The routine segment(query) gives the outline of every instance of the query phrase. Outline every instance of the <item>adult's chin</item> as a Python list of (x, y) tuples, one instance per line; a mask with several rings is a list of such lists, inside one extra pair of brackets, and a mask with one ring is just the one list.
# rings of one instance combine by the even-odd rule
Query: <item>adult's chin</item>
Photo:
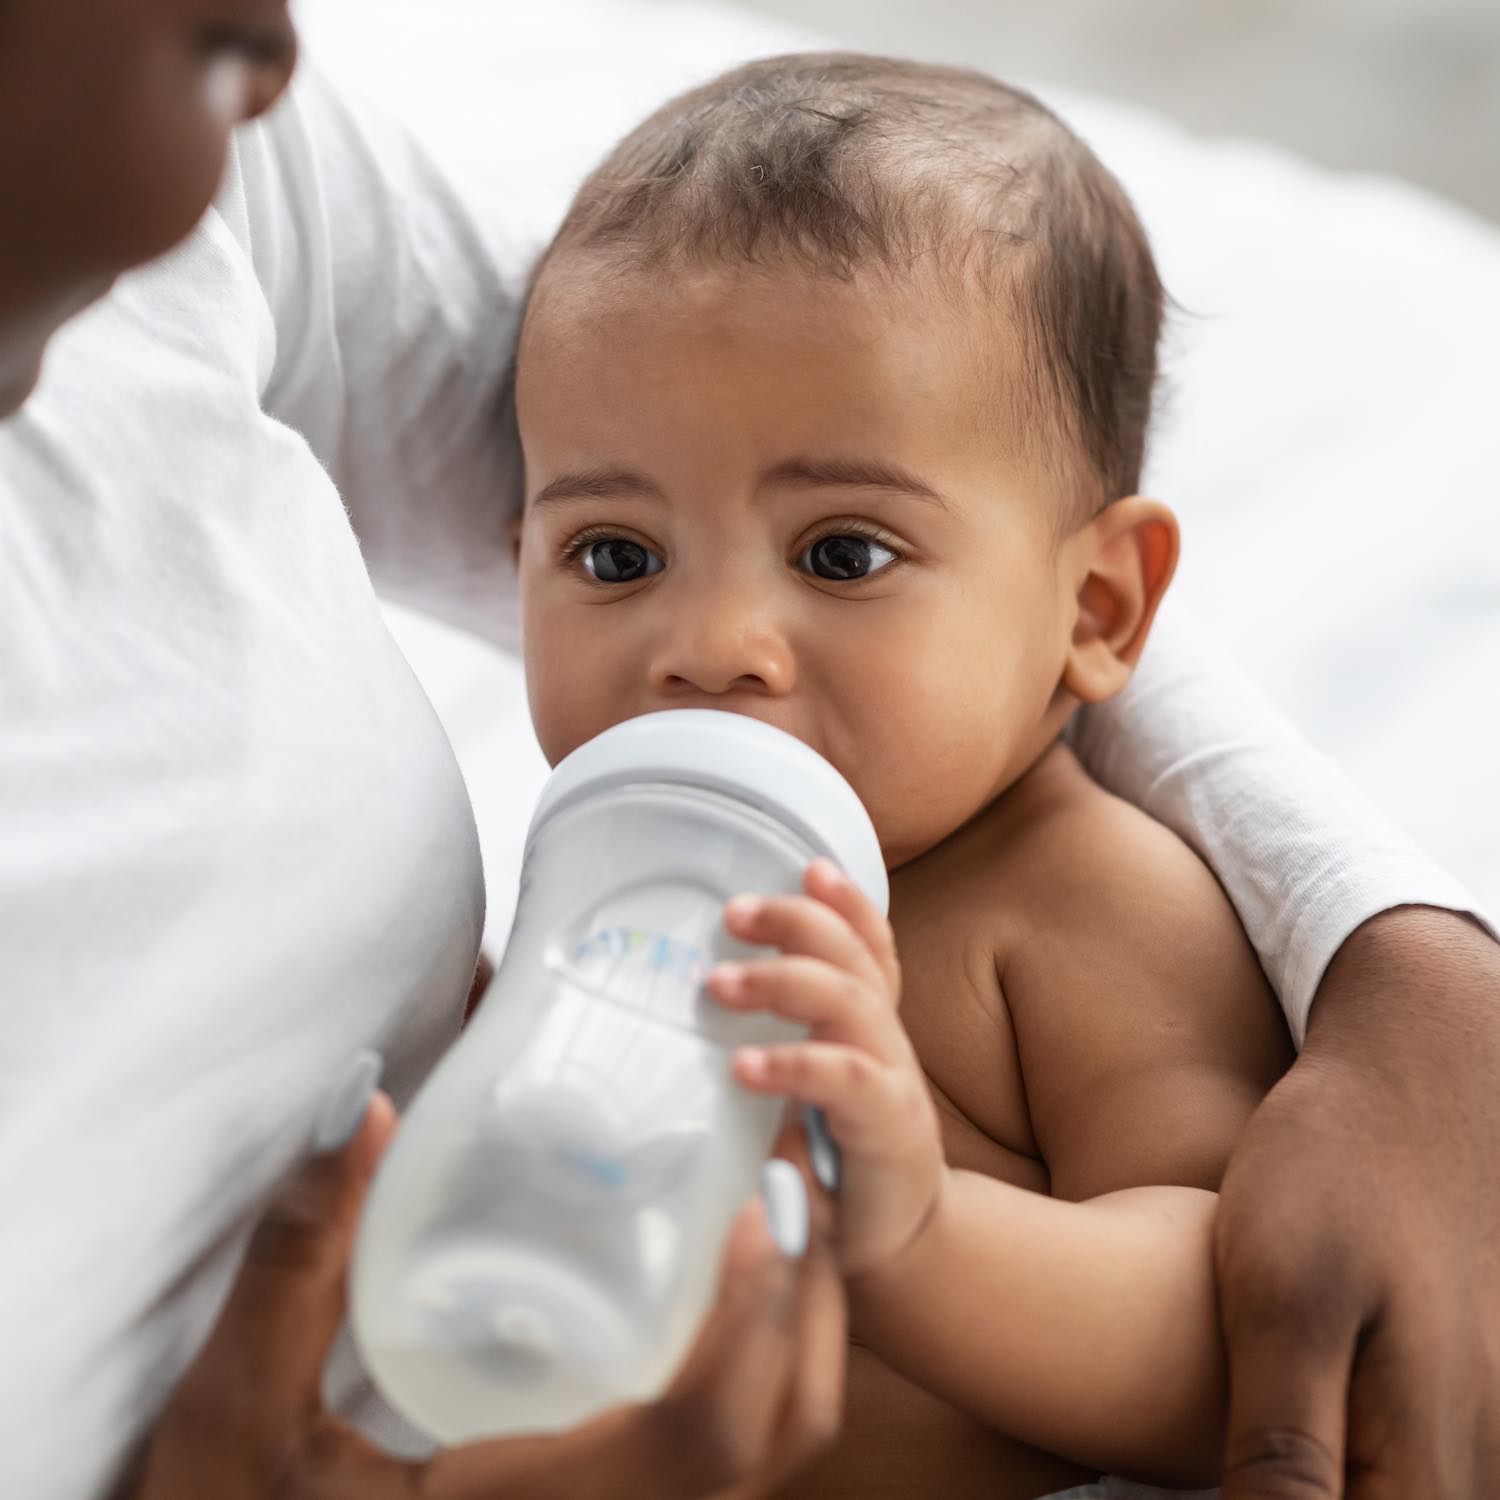
[(43, 352), (39, 350), (27, 356), (14, 356), (7, 348), (0, 357), (0, 421), (4, 421), (22, 407), (34, 391), (40, 379)]
[(30, 309), (26, 317), (10, 325), (0, 318), (0, 420), (4, 420), (20, 409), (34, 392), (40, 380), (48, 346), (53, 335), (70, 320), (107, 294), (116, 278), (105, 274), (70, 288), (51, 299), (46, 306)]

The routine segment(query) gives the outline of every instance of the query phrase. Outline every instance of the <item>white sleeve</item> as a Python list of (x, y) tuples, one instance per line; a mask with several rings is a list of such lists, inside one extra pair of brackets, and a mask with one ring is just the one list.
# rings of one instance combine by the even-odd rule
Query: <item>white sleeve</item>
[(519, 498), (519, 452), (503, 394), (514, 337), (527, 255), (507, 238), (498, 191), (466, 183), (438, 166), (405, 128), (365, 101), (339, 90), (313, 64), (305, 63), (287, 96), (268, 117), (242, 130), (220, 210), (248, 251), (274, 326), (273, 353), (263, 369), (262, 406), (305, 438), (339, 489), (379, 591), (512, 649), (517, 641), (508, 527)]
[(1207, 860), (1229, 895), (1287, 1014), (1293, 1037), (1301, 1046), (1314, 993), (1329, 962), (1354, 929), (1383, 910), (1415, 904), (1467, 912), (1484, 920), (1469, 892), (1384, 819), (1331, 761), (1313, 750), (1255, 687), (1206, 646), (1194, 621), (1183, 610), (1165, 609), (1133, 682), (1119, 698), (1081, 713), (1073, 731), (1074, 745), (1095, 778), (1178, 832)]

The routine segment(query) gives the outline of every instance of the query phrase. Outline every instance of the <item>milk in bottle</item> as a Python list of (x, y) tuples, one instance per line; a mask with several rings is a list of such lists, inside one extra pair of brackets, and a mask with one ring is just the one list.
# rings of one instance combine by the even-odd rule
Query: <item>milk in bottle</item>
[(811, 858), (830, 855), (883, 911), (887, 884), (876, 836), (854, 792), (832, 766), (792, 736), (735, 713), (673, 710), (626, 721), (573, 752), (551, 774), (530, 828), (514, 925), (505, 955), (483, 1005), (416, 1097), (375, 1179), (359, 1235), (352, 1277), (352, 1324), (366, 1364), (388, 1401), (441, 1441), (566, 1428), (617, 1402), (653, 1397), (670, 1381), (711, 1301), (726, 1229), (754, 1190), (784, 1106), (740, 1091), (729, 1073), (734, 1048), (801, 1036), (802, 1029), (773, 1017), (728, 1012), (701, 993), (712, 963), (753, 954), (723, 931), (722, 906), (734, 894), (796, 892)]

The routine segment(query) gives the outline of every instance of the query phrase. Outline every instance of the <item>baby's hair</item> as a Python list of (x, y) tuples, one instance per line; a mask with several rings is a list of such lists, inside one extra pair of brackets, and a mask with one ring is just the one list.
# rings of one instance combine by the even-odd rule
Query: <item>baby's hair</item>
[(784, 55), (747, 64), (669, 102), (627, 136), (582, 186), (546, 259), (570, 250), (606, 251), (644, 268), (698, 260), (797, 265), (845, 279), (869, 267), (907, 278), (931, 265), (959, 292), (1000, 298), (1021, 339), (1021, 388), (1013, 393), (1015, 431), (1045, 434), (1041, 452), (1068, 479), (1083, 515), (1138, 489), (1151, 408), (1165, 298), (1147, 238), (1122, 188), (1083, 142), (1033, 96), (973, 71), (853, 54)]

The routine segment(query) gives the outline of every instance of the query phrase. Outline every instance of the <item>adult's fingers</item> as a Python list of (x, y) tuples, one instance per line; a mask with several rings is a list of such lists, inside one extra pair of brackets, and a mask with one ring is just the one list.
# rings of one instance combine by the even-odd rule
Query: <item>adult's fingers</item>
[(374, 1095), (357, 1130), (344, 1147), (311, 1158), (263, 1217), (250, 1239), (243, 1265), (215, 1330), (194, 1371), (202, 1378), (224, 1377), (253, 1383), (256, 1414), (267, 1430), (276, 1431), (317, 1403), (323, 1363), (345, 1312), (345, 1275), (360, 1212), (371, 1178), (396, 1128), (395, 1110), (385, 1094)]
[(322, 1411), (319, 1387), (323, 1363), (342, 1315), (344, 1275), (353, 1233), (370, 1177), (394, 1130), (395, 1113), (385, 1096), (368, 1097), (374, 1080), (367, 1077), (361, 1089), (344, 1100), (344, 1115), (361, 1122), (344, 1146), (334, 1144), (347, 1125), (318, 1141), (325, 1151), (308, 1162), (268, 1211), (248, 1243), (246, 1257), (213, 1332), (177, 1387), (116, 1494), (133, 1500), (271, 1500), (405, 1500), (413, 1492), (406, 1466), (378, 1452)]
[(1472, 1500), (1494, 1493), (1477, 1470), (1482, 1422), (1479, 1409), (1487, 1394), (1480, 1382), (1467, 1391), (1441, 1352), (1462, 1344), (1457, 1331), (1445, 1328), (1444, 1308), (1425, 1303), (1418, 1308), (1397, 1299), (1388, 1304), (1376, 1324), (1361, 1341), (1351, 1383), (1345, 1500)]
[(1230, 1410), (1222, 1484), (1224, 1500), (1342, 1500), (1348, 1391), (1357, 1328), (1310, 1317), (1290, 1304), (1272, 1309), (1230, 1303), (1223, 1311), (1230, 1366)]
[(792, 1385), (771, 1458), (771, 1467), (758, 1488), (767, 1492), (835, 1441), (842, 1420), (848, 1347), (847, 1297), (827, 1231), (815, 1229), (800, 1272), (799, 1343)]
[(743, 1210), (732, 1228), (722, 1265), (718, 1300), (683, 1368), (666, 1394), (651, 1408), (663, 1481), (657, 1492), (701, 1497), (745, 1480), (763, 1464), (790, 1391), (799, 1353), (798, 1263), (778, 1247), (771, 1233), (770, 1213), (782, 1219), (781, 1235), (793, 1251), (805, 1250), (808, 1229), (805, 1191), (799, 1174), (785, 1162), (768, 1162), (769, 1205), (758, 1200)]

